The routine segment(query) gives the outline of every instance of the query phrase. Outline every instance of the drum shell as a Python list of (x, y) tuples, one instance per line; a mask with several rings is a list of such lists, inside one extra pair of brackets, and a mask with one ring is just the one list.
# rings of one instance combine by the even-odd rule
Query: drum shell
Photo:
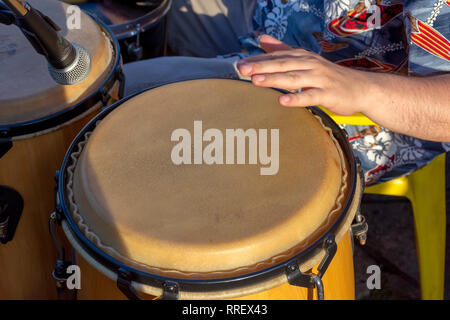
[(66, 150), (77, 133), (90, 119), (95, 113), (89, 115), (53, 132), (25, 139), (14, 141), (12, 149), (0, 160), (0, 184), (8, 186), (19, 192), (24, 200), (24, 209), (13, 239), (5, 245), (0, 245), (0, 269), (2, 273), (0, 280), (0, 299), (56, 299), (55, 283), (51, 275), (56, 258), (56, 251), (48, 232), (48, 221), (50, 213), (54, 210), (54, 176), (64, 156)]
[[(56, 259), (56, 250), (48, 231), (48, 223), (50, 214), (55, 211), (54, 180), (55, 174), (60, 167), (66, 151), (78, 132), (99, 112), (102, 107), (119, 99), (122, 81), (119, 77), (121, 71), (120, 52), (116, 42), (114, 47), (116, 58), (112, 60), (110, 75), (107, 81), (112, 83), (104, 93), (108, 98), (103, 101), (98, 98), (96, 103), (90, 106), (88, 110), (68, 121), (60, 123), (56, 119), (53, 127), (43, 128), (43, 130), (20, 136), (12, 136), (13, 147), (0, 158), (0, 186), (7, 186), (19, 192), (24, 201), (24, 208), (16, 230), (13, 239), (5, 245), (0, 244), (0, 299), (54, 299), (58, 297), (52, 272)], [(110, 35), (112, 42), (117, 41)], [(73, 109), (78, 109), (78, 103)], [(85, 102), (81, 100), (80, 105)]]
[[(355, 296), (355, 290), (353, 260), (353, 240), (349, 230), (354, 217), (359, 208), (362, 191), (361, 179), (357, 179), (354, 196), (346, 217), (337, 228), (336, 239), (338, 246), (337, 252), (323, 278), (325, 300), (353, 300)], [(75, 238), (67, 222), (63, 220), (63, 229), (70, 242), (78, 253), (77, 263), (80, 267), (81, 273), (81, 290), (77, 293), (80, 299), (94, 300), (111, 299), (125, 299), (125, 297), (116, 286), (117, 274), (106, 268), (87, 253)], [(264, 281), (252, 286), (245, 286), (237, 289), (212, 292), (180, 292), (180, 299), (216, 299), (229, 298), (257, 300), (261, 299), (274, 300), (302, 300), (317, 299), (316, 290), (293, 286), (287, 283), (287, 277), (283, 274), (277, 277)], [(317, 272), (317, 268), (325, 253), (324, 249), (316, 249), (300, 267), (301, 272)], [(134, 288), (141, 292), (142, 297), (152, 299), (162, 294), (162, 289), (140, 283), (132, 282)]]
[[(325, 288), (325, 300), (354, 300), (355, 296), (352, 240), (350, 232), (346, 232), (344, 236), (338, 244), (338, 249), (336, 254), (322, 280)], [(107, 276), (98, 270), (107, 271), (90, 257), (83, 254), (77, 253), (78, 258), (77, 263), (80, 267), (81, 273), (81, 288), (78, 292), (78, 298), (84, 300), (121, 300), (126, 298), (122, 292), (117, 288), (115, 280), (108, 278), (113, 274)], [(317, 295), (316, 290), (293, 286), (286, 282), (286, 283), (257, 293), (239, 296), (233, 299), (242, 300), (312, 300), (317, 299)], [(146, 291), (150, 290), (154, 292), (155, 288), (143, 287), (139, 284), (135, 284), (135, 288)], [(186, 297), (186, 299), (211, 299), (211, 296), (200, 296), (193, 297)], [(145, 299), (156, 299), (153, 295), (140, 293), (141, 297)], [(311, 271), (316, 272), (317, 266)], [(90, 261), (87, 262), (84, 257)]]

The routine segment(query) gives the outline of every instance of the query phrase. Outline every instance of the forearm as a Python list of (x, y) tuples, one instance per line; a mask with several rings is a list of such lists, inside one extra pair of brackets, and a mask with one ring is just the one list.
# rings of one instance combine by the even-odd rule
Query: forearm
[(409, 77), (376, 73), (366, 73), (368, 80), (367, 92), (364, 94), (366, 98), (361, 100), (361, 112), (380, 125), (396, 132), (428, 140), (441, 141), (446, 142), (450, 141), (450, 74), (428, 77)]
[(450, 74), (430, 77), (409, 77), (383, 73), (379, 73), (355, 70), (333, 63), (314, 53), (300, 49), (291, 49), (281, 42), (269, 37), (267, 40), (280, 51), (268, 50), (272, 53), (244, 59), (238, 64), (238, 68), (242, 75), (251, 77), (253, 83), (258, 86), (279, 88), (293, 92), (280, 96), (279, 103), (287, 107), (304, 107), (314, 105), (320, 105), (339, 115), (349, 116), (357, 112), (361, 112), (380, 125), (396, 132), (424, 139), (445, 142), (450, 141)]

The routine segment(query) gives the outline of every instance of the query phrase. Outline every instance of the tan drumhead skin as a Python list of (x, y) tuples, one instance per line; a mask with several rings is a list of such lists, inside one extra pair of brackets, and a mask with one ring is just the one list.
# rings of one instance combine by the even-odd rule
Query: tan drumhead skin
[[(99, 123), (89, 139), (77, 163), (73, 180), (72, 214), (81, 229), (94, 244), (113, 257), (138, 269), (154, 273), (183, 277), (195, 276), (214, 277), (247, 273), (267, 266), (296, 253), (314, 240), (337, 218), (346, 184), (343, 171), (344, 161), (333, 140), (318, 119), (304, 108), (281, 108), (277, 100), (280, 93), (274, 90), (258, 88), (247, 82), (228, 80), (196, 80), (168, 85), (148, 91), (125, 102)], [(179, 128), (188, 129), (193, 134), (193, 120), (203, 120), (203, 130), (210, 128), (224, 129), (249, 128), (279, 129), (279, 170), (276, 175), (260, 176), (260, 165), (174, 165), (171, 159), (171, 151), (176, 142), (171, 142), (172, 131)]]
[(67, 39), (84, 47), (91, 56), (91, 73), (86, 80), (76, 85), (66, 86), (59, 85), (49, 76), (48, 65), (44, 57), (36, 53), (32, 46), (19, 29), (15, 26), (0, 25), (0, 125), (19, 123), (33, 120), (48, 116), (62, 110), (83, 99), (96, 90), (106, 79), (112, 66), (113, 50), (110, 42), (96, 22), (85, 14), (81, 13), (81, 29), (68, 30), (66, 22), (66, 10), (68, 5), (56, 0), (28, 0), (31, 5), (48, 16), (60, 26), (62, 34)]

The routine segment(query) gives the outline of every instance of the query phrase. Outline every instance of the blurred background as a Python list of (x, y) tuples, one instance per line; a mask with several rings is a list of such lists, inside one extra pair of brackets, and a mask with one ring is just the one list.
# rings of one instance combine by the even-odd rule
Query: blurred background
[[(361, 211), (368, 221), (369, 228), (366, 246), (355, 244), (355, 254), (354, 259), (355, 269), (356, 299), (420, 299), (420, 282), (414, 231), (414, 221), (410, 203), (406, 198), (393, 197), (364, 194)], [(450, 161), (447, 153), (446, 162), (446, 202), (447, 213), (446, 262), (445, 299), (450, 299), (450, 252), (449, 248), (450, 238)], [(374, 264), (380, 266), (381, 272), (381, 290), (368, 290), (366, 283), (368, 275), (366, 272), (367, 267)]]

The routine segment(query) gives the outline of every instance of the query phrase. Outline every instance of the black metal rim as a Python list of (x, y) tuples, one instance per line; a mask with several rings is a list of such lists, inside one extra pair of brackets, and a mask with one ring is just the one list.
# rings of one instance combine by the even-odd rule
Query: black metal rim
[(0, 137), (8, 139), (40, 132), (56, 127), (73, 119), (87, 111), (99, 102), (103, 100), (104, 97), (114, 85), (117, 80), (122, 77), (122, 67), (120, 51), (120, 47), (117, 39), (107, 25), (94, 16), (90, 15), (100, 26), (102, 30), (107, 34), (113, 46), (115, 54), (114, 64), (107, 78), (100, 86), (97, 90), (80, 102), (69, 107), (54, 114), (38, 119), (21, 123), (17, 123), (0, 126)]
[[(286, 267), (295, 262), (301, 264), (322, 249), (323, 244), (329, 235), (336, 233), (343, 220), (347, 216), (356, 192), (356, 180), (358, 176), (357, 163), (345, 134), (331, 118), (317, 107), (310, 107), (311, 112), (321, 118), (325, 125), (331, 128), (342, 149), (348, 160), (349, 170), (350, 192), (340, 215), (329, 229), (311, 245), (296, 255), (282, 262), (270, 267), (248, 274), (233, 277), (213, 279), (191, 279), (167, 277), (149, 273), (130, 267), (106, 254), (90, 242), (80, 230), (72, 218), (68, 206), (65, 192), (66, 180), (66, 170), (71, 160), (70, 156), (86, 132), (94, 130), (97, 124), (116, 108), (130, 99), (145, 92), (170, 83), (177, 83), (178, 81), (158, 85), (138, 92), (125, 98), (106, 108), (86, 125), (73, 141), (64, 158), (58, 177), (58, 193), (57, 210), (61, 215), (61, 219), (65, 219), (69, 225), (72, 234), (79, 244), (89, 255), (106, 268), (116, 274), (121, 270), (130, 274), (131, 280), (143, 284), (163, 288), (165, 282), (177, 283), (181, 291), (196, 292), (211, 292), (228, 289), (240, 288), (285, 274)], [(280, 92), (285, 93), (283, 90), (273, 89)], [(239, 81), (250, 82), (245, 80), (231, 80)], [(185, 80), (185, 81), (196, 80), (196, 79)]]
[(139, 24), (141, 32), (145, 32), (146, 31), (161, 21), (161, 19), (167, 14), (170, 9), (172, 4), (172, 0), (163, 0), (159, 6), (148, 13), (140, 17), (122, 24), (116, 25), (110, 25), (110, 28), (114, 33), (119, 41), (123, 40), (136, 35), (136, 30)]

